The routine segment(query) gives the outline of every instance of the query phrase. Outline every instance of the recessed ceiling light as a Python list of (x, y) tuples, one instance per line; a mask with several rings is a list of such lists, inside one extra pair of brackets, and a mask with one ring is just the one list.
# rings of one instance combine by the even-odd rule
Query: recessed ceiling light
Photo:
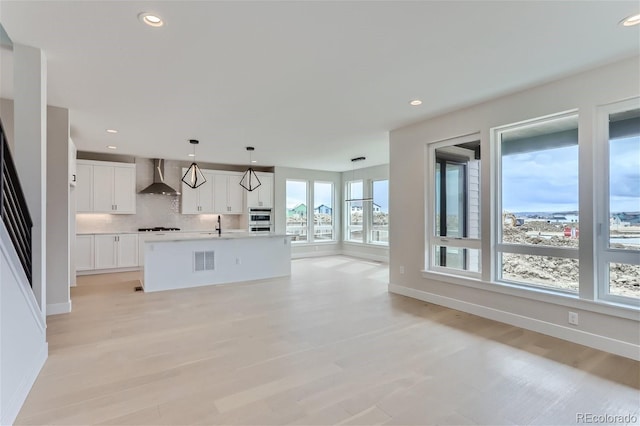
[(113, 150), (117, 149), (117, 147), (113, 145), (107, 145), (106, 147), (109, 149)]
[(257, 160), (251, 160), (251, 163), (257, 163)]
[(109, 133), (114, 134), (118, 133), (118, 130), (112, 129), (106, 129), (106, 132)]
[(156, 15), (147, 12), (143, 12), (138, 15), (139, 20), (144, 23), (150, 26), (155, 27), (160, 27), (164, 25), (164, 23), (162, 19)]
[(413, 106), (418, 106), (422, 104), (422, 101), (418, 99), (414, 99), (416, 100), (412, 100), (408, 103)]
[(189, 157), (195, 157), (195, 154), (193, 153), (188, 154)]
[(620, 24), (627, 27), (636, 25), (640, 24), (640, 14), (634, 14), (636, 15), (629, 16), (620, 21)]

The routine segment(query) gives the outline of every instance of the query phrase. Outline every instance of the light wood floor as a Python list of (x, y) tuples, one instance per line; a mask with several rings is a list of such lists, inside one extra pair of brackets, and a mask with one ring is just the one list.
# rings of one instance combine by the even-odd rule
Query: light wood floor
[(78, 278), (78, 287), (72, 290), (73, 313), (49, 317), (48, 336), (50, 355), (15, 424), (254, 424), (343, 425), (403, 424), (575, 424), (578, 413), (639, 416), (640, 363), (617, 356), (387, 292), (388, 271), (385, 265), (343, 257), (294, 260), (290, 278), (149, 294), (136, 293), (137, 272)]

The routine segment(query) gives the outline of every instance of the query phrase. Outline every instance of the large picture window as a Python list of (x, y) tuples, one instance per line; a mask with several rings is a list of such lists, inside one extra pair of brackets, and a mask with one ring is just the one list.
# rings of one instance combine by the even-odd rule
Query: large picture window
[(577, 292), (579, 283), (578, 258), (579, 234), (578, 181), (578, 117), (575, 113), (562, 115), (504, 127), (494, 130), (493, 146), (497, 155), (496, 186), (497, 190), (496, 221), (496, 280), (545, 287), (560, 291)]
[(602, 183), (597, 221), (601, 230), (598, 254), (598, 294), (600, 298), (617, 302), (638, 304), (640, 300), (640, 114), (639, 99), (632, 100), (604, 107), (600, 110), (601, 138), (599, 157), (605, 159), (603, 166), (597, 171), (602, 175), (596, 180)]
[(307, 221), (308, 189), (308, 185), (307, 181), (293, 180), (286, 180), (286, 234), (292, 236), (292, 242), (306, 242), (308, 238), (307, 230), (308, 226)]

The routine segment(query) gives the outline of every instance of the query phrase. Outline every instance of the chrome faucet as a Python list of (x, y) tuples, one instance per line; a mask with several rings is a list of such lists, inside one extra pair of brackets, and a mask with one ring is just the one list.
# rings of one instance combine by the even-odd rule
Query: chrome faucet
[(219, 236), (221, 235), (221, 230), (222, 232), (221, 225), (221, 217), (222, 216), (218, 215), (217, 220), (217, 226), (215, 230), (217, 231)]

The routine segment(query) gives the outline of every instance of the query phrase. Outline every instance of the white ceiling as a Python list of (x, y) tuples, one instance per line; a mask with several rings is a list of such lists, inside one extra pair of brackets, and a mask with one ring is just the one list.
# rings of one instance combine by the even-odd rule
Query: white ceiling
[[(400, 126), (576, 72), (640, 53), (640, 26), (625, 28), (617, 24), (624, 17), (640, 11), (638, 1), (301, 1), (297, 2), (273, 1), (22, 1), (1, 0), (0, 20), (13, 42), (42, 48), (48, 60), (48, 104), (70, 108), (71, 135), (79, 150), (109, 152), (105, 145), (117, 145), (119, 154), (187, 160), (192, 148), (187, 139), (198, 138), (197, 160), (209, 162), (247, 164), (246, 145), (256, 146), (253, 156), (260, 164), (336, 171), (351, 170), (351, 157), (367, 156), (357, 167), (388, 163), (388, 132)], [(12, 98), (11, 55), (3, 50), (0, 96)], [(167, 22), (161, 29), (140, 24), (137, 15), (144, 11), (157, 13)], [(417, 97), (425, 103), (415, 108), (407, 103)], [(117, 135), (106, 134), (107, 127), (120, 130)]]

